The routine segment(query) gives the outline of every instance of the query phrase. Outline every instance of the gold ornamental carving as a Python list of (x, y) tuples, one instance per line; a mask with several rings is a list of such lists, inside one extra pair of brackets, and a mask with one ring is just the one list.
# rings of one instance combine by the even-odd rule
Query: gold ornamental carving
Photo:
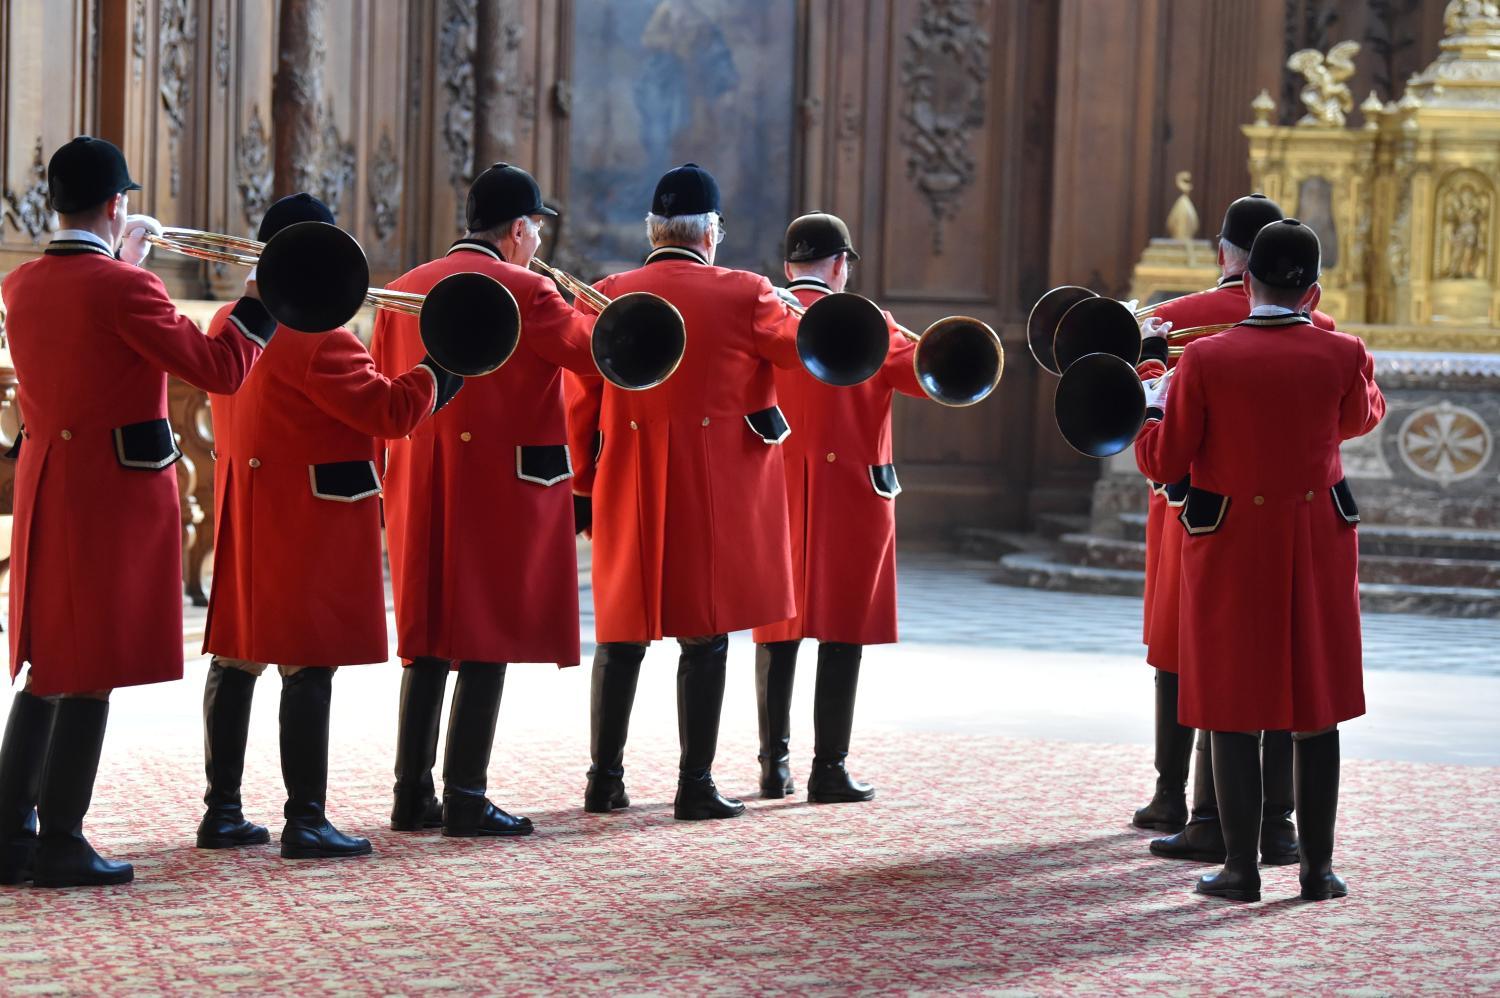
[(1356, 41), (1344, 41), (1333, 46), (1326, 55), (1314, 49), (1305, 49), (1291, 54), (1285, 66), (1303, 75), (1305, 84), (1300, 93), (1300, 97), (1308, 112), (1299, 123), (1305, 125), (1323, 125), (1341, 127), (1345, 124), (1347, 113), (1353, 109), (1353, 96), (1346, 82), (1356, 72), (1353, 60), (1361, 48)]
[(1252, 189), (1263, 191), (1318, 232), (1324, 250), (1323, 309), (1382, 349), (1497, 351), (1500, 346), (1500, 214), (1496, 211), (1500, 180), (1500, 2), (1453, 0), (1445, 10), (1445, 31), (1436, 60), (1409, 80), (1399, 99), (1384, 103), (1372, 94), (1358, 106), (1359, 121), (1348, 121), (1355, 105), (1347, 84), (1359, 46), (1351, 41), (1334, 45), (1325, 56), (1311, 49), (1293, 54), (1287, 64), (1306, 79), (1301, 95), (1308, 112), (1296, 125), (1275, 124), (1275, 103), (1264, 93), (1252, 103), (1253, 123), (1246, 126)]

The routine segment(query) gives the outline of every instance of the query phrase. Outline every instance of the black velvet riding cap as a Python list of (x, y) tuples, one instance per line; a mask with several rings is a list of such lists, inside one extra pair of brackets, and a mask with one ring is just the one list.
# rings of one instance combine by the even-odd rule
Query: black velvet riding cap
[(1265, 226), (1255, 238), (1251, 250), (1248, 267), (1250, 273), (1257, 279), (1267, 285), (1290, 289), (1305, 289), (1317, 282), (1320, 273), (1321, 251), (1318, 238), (1312, 229), (1294, 218), (1287, 218)]
[(279, 199), (268, 208), (259, 225), (257, 239), (265, 243), (288, 226), (302, 222), (319, 222), (332, 225), (336, 223), (331, 210), (320, 200), (308, 193), (296, 193)]
[(130, 176), (124, 155), (119, 148), (107, 140), (81, 135), (59, 148), (50, 159), (47, 169), (48, 198), (53, 210), (62, 214), (70, 214), (88, 210), (100, 205), (116, 194), (142, 188)]
[(719, 186), (710, 172), (694, 163), (687, 163), (666, 173), (658, 182), (652, 200), (651, 213), (663, 217), (703, 214), (710, 212), (722, 214)]
[(1219, 238), (1247, 252), (1262, 228), (1285, 217), (1284, 212), (1277, 203), (1261, 193), (1254, 193), (1236, 200), (1227, 208), (1223, 221)]

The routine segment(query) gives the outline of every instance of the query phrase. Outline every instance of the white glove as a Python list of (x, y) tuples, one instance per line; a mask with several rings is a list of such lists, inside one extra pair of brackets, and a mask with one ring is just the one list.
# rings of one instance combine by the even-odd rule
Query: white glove
[(1172, 328), (1172, 323), (1154, 316), (1145, 320), (1141, 325), (1141, 335), (1143, 340), (1154, 337), (1165, 337)]
[(772, 286), (778, 297), (785, 303), (794, 307), (801, 307), (801, 303), (793, 293), (785, 288)]
[(1135, 299), (1120, 301), (1120, 304), (1133, 313), (1139, 308), (1139, 300)]
[(1143, 388), (1145, 395), (1147, 408), (1157, 408), (1165, 411), (1171, 375), (1170, 373), (1143, 383)]
[(137, 266), (143, 265), (151, 249), (151, 244), (146, 240), (148, 235), (161, 236), (163, 229), (159, 221), (148, 215), (133, 215), (127, 216), (124, 228), (124, 235), (120, 248), (120, 259), (124, 262)]

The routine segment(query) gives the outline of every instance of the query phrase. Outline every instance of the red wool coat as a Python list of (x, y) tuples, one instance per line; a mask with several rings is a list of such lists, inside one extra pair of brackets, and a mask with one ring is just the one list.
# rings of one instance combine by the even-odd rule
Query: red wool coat
[[(1184, 533), (1175, 519), (1186, 492), (1186, 484), (1172, 483), (1154, 488), (1148, 501), (1143, 640), (1148, 645), (1147, 662), (1162, 671), (1177, 672), (1179, 658), (1180, 554)], [(1223, 279), (1215, 289), (1195, 294), (1163, 306), (1154, 314), (1172, 323), (1175, 330), (1240, 321), (1250, 314), (1248, 291), (1240, 278)], [(1152, 359), (1137, 365), (1143, 380), (1158, 377), (1169, 367), (1175, 367), (1176, 357), (1164, 362)], [(1316, 311), (1312, 315), (1314, 325), (1332, 330), (1335, 323), (1326, 314)], [(1201, 334), (1185, 340), (1171, 340), (1175, 346), (1214, 334)]]
[[(786, 474), (796, 618), (754, 630), (757, 643), (807, 638), (864, 645), (897, 641), (895, 525), (894, 498), (900, 491), (891, 452), (891, 409), (893, 392), (925, 398), (913, 366), (915, 344), (897, 331), (891, 323), (890, 353), (880, 373), (860, 385), (844, 389), (825, 385), (802, 369), (775, 371), (777, 399), (793, 431), (782, 446)], [(821, 282), (800, 281), (790, 287), (805, 306), (830, 292)]]
[(666, 297), (681, 312), (686, 326), (686, 354), (676, 373), (664, 384), (645, 391), (625, 391), (590, 377), (570, 413), (576, 453), (589, 453), (599, 430), (603, 442), (593, 473), (593, 576), (598, 642), (624, 642), (718, 634), (786, 620), (795, 614), (783, 462), (778, 446), (789, 429), (777, 406), (772, 367), (800, 368), (795, 339), (796, 321), (765, 277), (708, 265), (692, 252), (671, 248), (654, 251), (644, 267), (604, 279), (596, 286), (608, 296), (646, 290)]
[(1291, 316), (1247, 323), (1189, 346), (1174, 377), (1164, 419), (1149, 419), (1135, 446), (1140, 471), (1156, 481), (1177, 481), (1191, 471), (1192, 487), (1182, 510), (1181, 677), (1178, 717), (1183, 725), (1219, 731), (1318, 730), (1364, 713), (1357, 571), (1356, 511), (1343, 481), (1338, 444), (1372, 430), (1384, 413), (1384, 399), (1373, 379), (1373, 358), (1356, 337), (1315, 328), (1305, 319)]
[(177, 312), (160, 280), (151, 272), (120, 262), (91, 242), (56, 240), (41, 258), (20, 265), (3, 281), (10, 344), (19, 382), (19, 402), (25, 430), (16, 476), (9, 632), (12, 678), (29, 662), (36, 695), (66, 694), (179, 679), (183, 671), (181, 514), (174, 461), (181, 456), (167, 418), (167, 374), (209, 391), (229, 393), (238, 388), (276, 326), (259, 302), (244, 298), (233, 308), (235, 322), (218, 337), (206, 338), (192, 321)]
[[(592, 318), (572, 309), (546, 277), (502, 261), (490, 244), (460, 240), (443, 258), (421, 265), (389, 285), (394, 290), (425, 293), (446, 276), (462, 272), (486, 273), (508, 287), (519, 305), (522, 328), (519, 344), (506, 365), (494, 374), (468, 380), (454, 401), (403, 439), (390, 442), (386, 483), (386, 527), (395, 599), (399, 656), (478, 661), (577, 664), (580, 657), (577, 563), (561, 367), (594, 371), (589, 345)], [(417, 318), (381, 310), (377, 315), (371, 347), (378, 368), (389, 376), (405, 372), (425, 356)]]
[[(437, 396), (432, 372), (418, 368), (392, 381), (381, 374), (355, 334), (340, 328), (321, 336), (281, 330), (237, 394), (211, 396), (215, 445), (215, 567), (203, 651), (222, 657), (293, 666), (333, 666), (386, 661), (389, 656), (386, 627), (377, 439), (406, 436), (432, 411)], [(228, 316), (226, 308), (217, 314), (210, 332), (220, 329)]]

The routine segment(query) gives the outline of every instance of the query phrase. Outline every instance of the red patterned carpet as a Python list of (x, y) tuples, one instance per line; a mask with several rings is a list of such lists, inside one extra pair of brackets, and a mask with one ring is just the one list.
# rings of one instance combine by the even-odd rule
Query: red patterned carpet
[[(190, 849), (199, 762), (185, 743), (157, 755), (136, 748), (137, 767), (111, 752), (89, 827), (102, 851), (137, 863), (136, 884), (100, 891), (0, 890), (0, 991), (8, 995), (232, 991), (315, 994), (398, 994), (438, 990), (631, 993), (852, 992), (1387, 994), (1500, 992), (1500, 917), (1486, 889), (1500, 888), (1500, 782), (1494, 769), (1346, 761), (1339, 864), (1355, 893), (1348, 899), (1313, 905), (1297, 902), (1295, 867), (1265, 871), (1266, 902), (1246, 907), (1201, 900), (1188, 893), (1199, 867), (1154, 861), (1126, 820), (1148, 775), (1145, 749), (958, 736), (922, 736), (919, 754), (907, 754), (913, 736), (864, 731), (858, 769), (881, 788), (873, 804), (813, 807), (801, 802), (757, 802), (741, 820), (686, 825), (670, 818), (673, 745), (662, 738), (636, 737), (629, 760), (634, 809), (612, 817), (585, 815), (578, 805), (582, 766), (573, 742), (503, 745), (496, 752), (497, 801), (538, 821), (539, 834), (521, 841), (457, 841), (385, 831), (390, 745), (377, 743), (334, 773), (331, 811), (342, 828), (372, 836), (377, 853), (369, 859), (318, 863), (282, 861), (271, 846), (234, 853)], [(279, 803), (274, 761), (253, 761), (246, 781), (251, 815), (265, 820)], [(753, 787), (753, 744), (730, 737), (720, 763), (726, 791)], [(522, 778), (502, 784), (503, 765), (520, 759)]]

